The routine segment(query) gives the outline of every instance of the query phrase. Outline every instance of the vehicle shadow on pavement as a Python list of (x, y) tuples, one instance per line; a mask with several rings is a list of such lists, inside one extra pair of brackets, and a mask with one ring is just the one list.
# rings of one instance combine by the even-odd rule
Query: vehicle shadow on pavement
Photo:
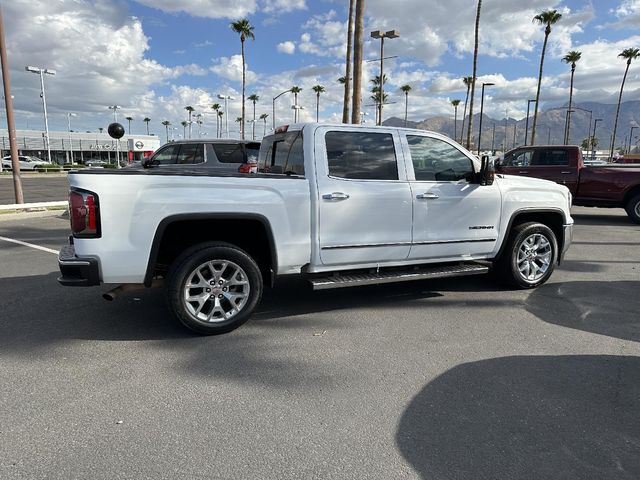
[(583, 281), (546, 284), (533, 291), (526, 300), (526, 310), (545, 322), (561, 326), (636, 342), (640, 342), (640, 282), (632, 281), (598, 282)]
[[(637, 225), (631, 221), (627, 215), (617, 215), (613, 214), (607, 215), (601, 213), (597, 214), (590, 214), (570, 213), (576, 224), (585, 225), (603, 225), (614, 226), (618, 225), (631, 226)], [(619, 211), (624, 213), (624, 210), (620, 209)]]
[(424, 479), (506, 479), (623, 479), (640, 478), (640, 357), (595, 355), (591, 356), (522, 356), (498, 358), (462, 364), (444, 373), (424, 387), (410, 403), (400, 419), (396, 434), (396, 443), (403, 456)]

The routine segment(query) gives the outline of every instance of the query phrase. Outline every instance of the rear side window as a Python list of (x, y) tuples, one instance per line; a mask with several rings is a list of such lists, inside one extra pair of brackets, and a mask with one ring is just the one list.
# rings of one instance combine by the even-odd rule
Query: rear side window
[(531, 165), (536, 166), (565, 166), (569, 165), (568, 152), (567, 150), (547, 150), (539, 149), (536, 153), (533, 158)]
[(398, 169), (393, 136), (387, 133), (353, 132), (334, 131), (328, 132), (325, 137), (329, 174), (333, 177), (352, 179), (381, 180), (398, 180)]
[(189, 143), (187, 144), (183, 144), (180, 149), (178, 154), (176, 163), (181, 164), (196, 164), (204, 162), (203, 148), (203, 144), (199, 143)]
[(222, 163), (229, 163), (240, 164), (244, 163), (244, 156), (243, 147), (241, 143), (231, 144), (215, 143), (211, 144), (215, 153), (215, 157), (217, 157), (218, 161)]
[(245, 145), (245, 149), (247, 158), (247, 163), (254, 163), (254, 164), (258, 162), (259, 151), (260, 149), (260, 144), (258, 143), (251, 143)]
[(302, 130), (273, 135), (265, 138), (262, 142), (259, 153), (258, 166), (258, 171), (265, 173), (296, 175), (304, 176), (303, 141)]

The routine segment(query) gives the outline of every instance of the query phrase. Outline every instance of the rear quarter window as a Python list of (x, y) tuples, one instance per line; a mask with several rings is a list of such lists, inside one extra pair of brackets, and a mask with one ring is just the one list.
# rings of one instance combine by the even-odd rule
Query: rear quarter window
[(294, 175), (304, 176), (303, 138), (301, 130), (272, 135), (264, 138), (259, 151), (258, 166), (258, 172), (266, 173)]

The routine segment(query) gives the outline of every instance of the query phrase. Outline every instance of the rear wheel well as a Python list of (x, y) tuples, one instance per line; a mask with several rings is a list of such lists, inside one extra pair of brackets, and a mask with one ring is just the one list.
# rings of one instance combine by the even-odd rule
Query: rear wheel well
[(236, 246), (247, 253), (258, 265), (266, 285), (271, 284), (272, 273), (276, 268), (275, 251), (270, 229), (264, 222), (256, 218), (196, 218), (194, 219), (177, 219), (160, 226), (157, 230), (153, 245), (145, 279), (145, 284), (149, 284), (154, 276), (165, 274), (170, 266), (178, 256), (188, 248), (200, 243), (213, 241), (229, 243)]
[(505, 247), (514, 228), (515, 227), (524, 223), (535, 222), (545, 225), (551, 229), (556, 238), (559, 252), (563, 252), (564, 242), (564, 217), (560, 212), (536, 211), (527, 211), (525, 212), (517, 213), (511, 220), (500, 250), (498, 257), (500, 257)]

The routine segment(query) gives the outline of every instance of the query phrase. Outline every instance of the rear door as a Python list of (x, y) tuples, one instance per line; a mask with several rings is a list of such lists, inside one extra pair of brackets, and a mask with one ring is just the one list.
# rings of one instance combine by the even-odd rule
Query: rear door
[(412, 218), (411, 190), (407, 181), (398, 130), (381, 128), (374, 131), (344, 127), (320, 127), (315, 132), (315, 149), (319, 213), (318, 230), (321, 262), (325, 265), (374, 264), (406, 260), (410, 249)]
[(559, 147), (545, 147), (543, 148), (523, 148), (506, 154), (499, 168), (499, 172), (505, 174), (526, 176), (544, 179), (559, 183), (567, 186), (574, 195), (577, 191), (578, 179), (579, 175), (577, 166), (577, 160), (572, 160), (570, 149)]

